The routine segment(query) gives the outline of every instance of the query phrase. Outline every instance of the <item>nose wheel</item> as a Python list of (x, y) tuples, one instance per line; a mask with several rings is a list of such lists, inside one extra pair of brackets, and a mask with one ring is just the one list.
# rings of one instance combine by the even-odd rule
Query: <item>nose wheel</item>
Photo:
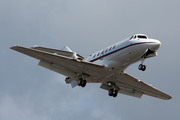
[(145, 71), (146, 69), (146, 65), (143, 65), (143, 63), (145, 60), (144, 56), (141, 61), (141, 63), (138, 67), (139, 70)]
[(146, 65), (140, 64), (138, 67), (139, 70), (145, 71), (146, 69)]

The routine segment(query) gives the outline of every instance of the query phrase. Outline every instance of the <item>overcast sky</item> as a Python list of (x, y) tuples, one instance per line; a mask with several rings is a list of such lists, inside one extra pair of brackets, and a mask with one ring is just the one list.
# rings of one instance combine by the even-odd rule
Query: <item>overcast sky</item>
[[(0, 65), (0, 120), (70, 120), (74, 119), (83, 120), (144, 120), (176, 120), (180, 118), (180, 95), (178, 91), (180, 83), (179, 75), (180, 69), (179, 41), (180, 25), (180, 1), (178, 0), (89, 0), (0, 0)], [(145, 61), (147, 68), (146, 72), (139, 71), (137, 68), (140, 62), (129, 67), (126, 72), (159, 89), (172, 96), (172, 100), (163, 100), (144, 95), (141, 99), (120, 94), (115, 98), (108, 96), (108, 92), (99, 88), (101, 84), (87, 84), (86, 88), (77, 87), (72, 89), (70, 85), (65, 83), (64, 76), (46, 69), (38, 66), (38, 60), (9, 49), (12, 45), (21, 45), (27, 47), (31, 47), (36, 45), (60, 49), (65, 45), (82, 56), (86, 56), (137, 33), (142, 33), (147, 35), (148, 37), (160, 40), (162, 44), (158, 52), (158, 56)]]

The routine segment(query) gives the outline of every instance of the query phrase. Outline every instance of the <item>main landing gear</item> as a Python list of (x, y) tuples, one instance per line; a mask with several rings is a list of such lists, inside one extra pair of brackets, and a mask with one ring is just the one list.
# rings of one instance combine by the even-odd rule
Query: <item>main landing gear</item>
[(86, 85), (86, 80), (83, 80), (83, 78), (80, 78), (78, 82), (78, 85), (82, 87), (85, 87)]
[(117, 90), (113, 88), (112, 87), (109, 91), (109, 96), (111, 96), (116, 97), (118, 93), (118, 90)]
[(119, 88), (117, 87), (115, 83), (111, 82), (110, 81), (109, 85), (110, 83), (109, 88), (110, 86), (109, 93), (108, 92), (109, 96), (111, 96), (116, 97), (118, 93)]

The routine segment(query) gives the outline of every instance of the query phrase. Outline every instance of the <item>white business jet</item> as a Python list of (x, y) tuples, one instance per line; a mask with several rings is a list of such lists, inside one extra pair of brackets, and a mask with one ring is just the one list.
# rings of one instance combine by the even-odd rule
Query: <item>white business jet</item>
[(68, 77), (65, 78), (66, 83), (70, 83), (73, 88), (78, 85), (78, 86), (85, 87), (87, 83), (101, 83), (100, 88), (107, 90), (110, 97), (111, 96), (116, 97), (118, 93), (128, 95), (139, 98), (144, 94), (155, 97), (167, 100), (172, 98), (172, 97), (151, 86), (132, 76), (124, 72), (127, 67), (136, 62), (141, 61), (141, 63), (138, 67), (139, 70), (145, 71), (146, 67), (143, 63), (146, 58), (157, 56), (157, 51), (161, 44), (158, 40), (148, 38), (145, 34), (136, 34), (131, 37), (112, 45), (89, 56), (85, 58), (78, 54), (72, 51), (67, 47), (65, 47), (61, 50), (48, 48), (37, 46), (31, 47), (33, 48), (28, 48), (20, 46), (14, 46), (10, 48), (22, 53), (40, 60), (39, 65), (46, 68), (59, 73)]

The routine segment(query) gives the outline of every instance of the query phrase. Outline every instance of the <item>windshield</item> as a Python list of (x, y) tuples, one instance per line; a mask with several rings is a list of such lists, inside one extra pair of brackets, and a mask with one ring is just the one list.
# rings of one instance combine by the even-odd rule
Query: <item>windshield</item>
[(147, 37), (143, 35), (138, 35), (138, 38), (143, 39), (147, 39)]
[(146, 35), (142, 34), (135, 34), (135, 35), (130, 37), (129, 40), (133, 39), (137, 39), (135, 38), (140, 39), (148, 39), (148, 37)]

